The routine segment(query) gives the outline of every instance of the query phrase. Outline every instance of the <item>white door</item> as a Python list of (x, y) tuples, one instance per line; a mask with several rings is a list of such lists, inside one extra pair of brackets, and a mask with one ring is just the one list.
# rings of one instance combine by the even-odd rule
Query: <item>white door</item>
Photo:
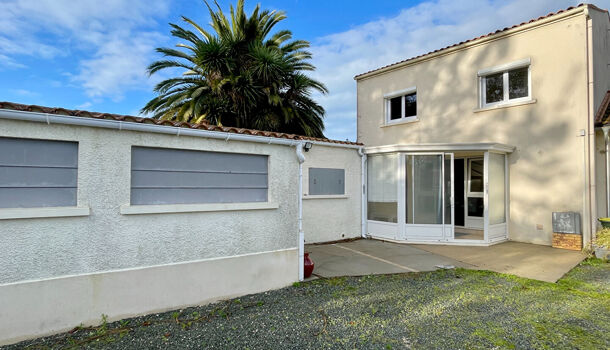
[(465, 209), (466, 213), (465, 220), (465, 228), (484, 229), (484, 188), (485, 184), (484, 179), (484, 158), (468, 158), (466, 169), (466, 196)]
[(453, 222), (454, 216), (452, 168), (453, 164), (453, 154), (435, 153), (414, 153), (404, 155), (403, 161), (404, 167), (404, 190), (399, 198), (402, 205), (398, 206), (404, 211), (403, 219), (402, 238), (408, 241), (442, 241), (453, 239)]

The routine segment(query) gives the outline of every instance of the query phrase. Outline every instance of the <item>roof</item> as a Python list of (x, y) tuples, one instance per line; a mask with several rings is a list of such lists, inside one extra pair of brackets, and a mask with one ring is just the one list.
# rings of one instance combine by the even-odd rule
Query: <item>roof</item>
[(451, 45), (420, 55), (413, 57), (375, 69), (356, 75), (354, 79), (358, 80), (372, 73), (374, 73), (391, 68), (396, 66), (400, 66), (413, 61), (454, 48), (479, 40), (503, 33), (507, 31), (551, 17), (577, 8), (591, 8), (606, 12), (606, 10), (602, 10), (591, 4), (580, 4), (576, 6), (554, 12), (549, 13), (546, 15), (518, 24), (491, 32), (487, 34)]
[(352, 145), (362, 145), (361, 143), (320, 138), (309, 137), (300, 135), (277, 132), (265, 131), (250, 129), (212, 125), (205, 121), (198, 123), (192, 123), (157, 119), (127, 115), (93, 112), (81, 110), (73, 110), (55, 107), (48, 107), (36, 105), (27, 105), (9, 102), (0, 102), (0, 109), (50, 114), (85, 118), (104, 119), (145, 124), (151, 124), (181, 128), (197, 129), (202, 130), (249, 135), (296, 140), (316, 141), (339, 144)]
[(595, 124), (598, 125), (606, 125), (610, 124), (610, 90), (606, 92), (606, 93), (595, 116)]

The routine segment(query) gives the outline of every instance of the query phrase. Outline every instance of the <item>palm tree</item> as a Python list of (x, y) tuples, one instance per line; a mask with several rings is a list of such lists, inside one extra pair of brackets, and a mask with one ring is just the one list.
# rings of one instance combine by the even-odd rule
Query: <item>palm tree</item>
[(244, 0), (238, 0), (236, 8), (230, 7), (230, 22), (216, 2), (216, 12), (205, 2), (210, 14), (212, 32), (207, 31), (193, 21), (183, 16), (182, 20), (190, 26), (189, 30), (172, 23), (171, 35), (187, 42), (177, 45), (178, 49), (159, 47), (156, 51), (164, 55), (164, 59), (153, 63), (147, 68), (150, 75), (165, 69), (177, 69), (183, 72), (180, 76), (167, 79), (157, 84), (154, 90), (158, 95), (146, 104), (142, 112), (152, 114), (154, 118), (195, 122), (207, 121), (213, 124), (291, 133), (315, 137), (324, 137), (324, 108), (311, 98), (313, 92), (327, 93), (326, 87), (321, 83), (307, 76), (304, 72), (316, 70), (309, 61), (312, 56), (307, 50), (309, 42), (301, 40), (292, 40), (292, 33), (285, 29), (271, 34), (272, 28), (286, 17), (284, 12), (261, 10), (258, 4), (249, 17), (244, 11)]

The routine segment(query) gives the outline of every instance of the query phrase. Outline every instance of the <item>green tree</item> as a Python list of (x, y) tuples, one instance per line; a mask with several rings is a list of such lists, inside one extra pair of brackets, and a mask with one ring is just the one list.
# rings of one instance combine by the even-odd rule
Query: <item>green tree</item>
[(146, 104), (142, 112), (151, 114), (156, 118), (194, 122), (205, 120), (212, 124), (290, 133), (316, 137), (324, 137), (324, 108), (311, 98), (313, 92), (327, 93), (326, 87), (321, 83), (307, 76), (304, 72), (316, 70), (309, 61), (312, 56), (307, 50), (309, 42), (302, 40), (292, 40), (292, 33), (285, 29), (271, 34), (272, 29), (286, 17), (285, 12), (261, 10), (259, 4), (248, 17), (244, 11), (244, 0), (239, 0), (236, 7), (230, 6), (230, 21), (216, 2), (216, 11), (206, 2), (211, 18), (210, 26), (214, 31), (208, 31), (185, 16), (181, 19), (191, 27), (187, 29), (171, 23), (173, 36), (186, 41), (177, 45), (177, 49), (169, 48), (158, 48), (157, 52), (163, 54), (164, 58), (151, 64), (147, 69), (150, 75), (165, 69), (182, 71), (179, 76), (167, 79), (157, 84), (154, 90), (158, 95)]

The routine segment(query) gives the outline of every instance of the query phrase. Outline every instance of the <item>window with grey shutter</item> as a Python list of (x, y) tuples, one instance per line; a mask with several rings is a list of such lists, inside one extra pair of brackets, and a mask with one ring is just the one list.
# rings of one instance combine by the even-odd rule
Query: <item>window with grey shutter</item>
[(309, 195), (345, 195), (345, 169), (319, 168), (309, 168)]
[(131, 205), (173, 204), (224, 203), (252, 202), (266, 202), (268, 198), (268, 156), (262, 155), (184, 150), (141, 147), (132, 147), (131, 194)]
[(20, 208), (76, 206), (77, 182), (78, 143), (72, 142), (0, 137), (0, 208)]

